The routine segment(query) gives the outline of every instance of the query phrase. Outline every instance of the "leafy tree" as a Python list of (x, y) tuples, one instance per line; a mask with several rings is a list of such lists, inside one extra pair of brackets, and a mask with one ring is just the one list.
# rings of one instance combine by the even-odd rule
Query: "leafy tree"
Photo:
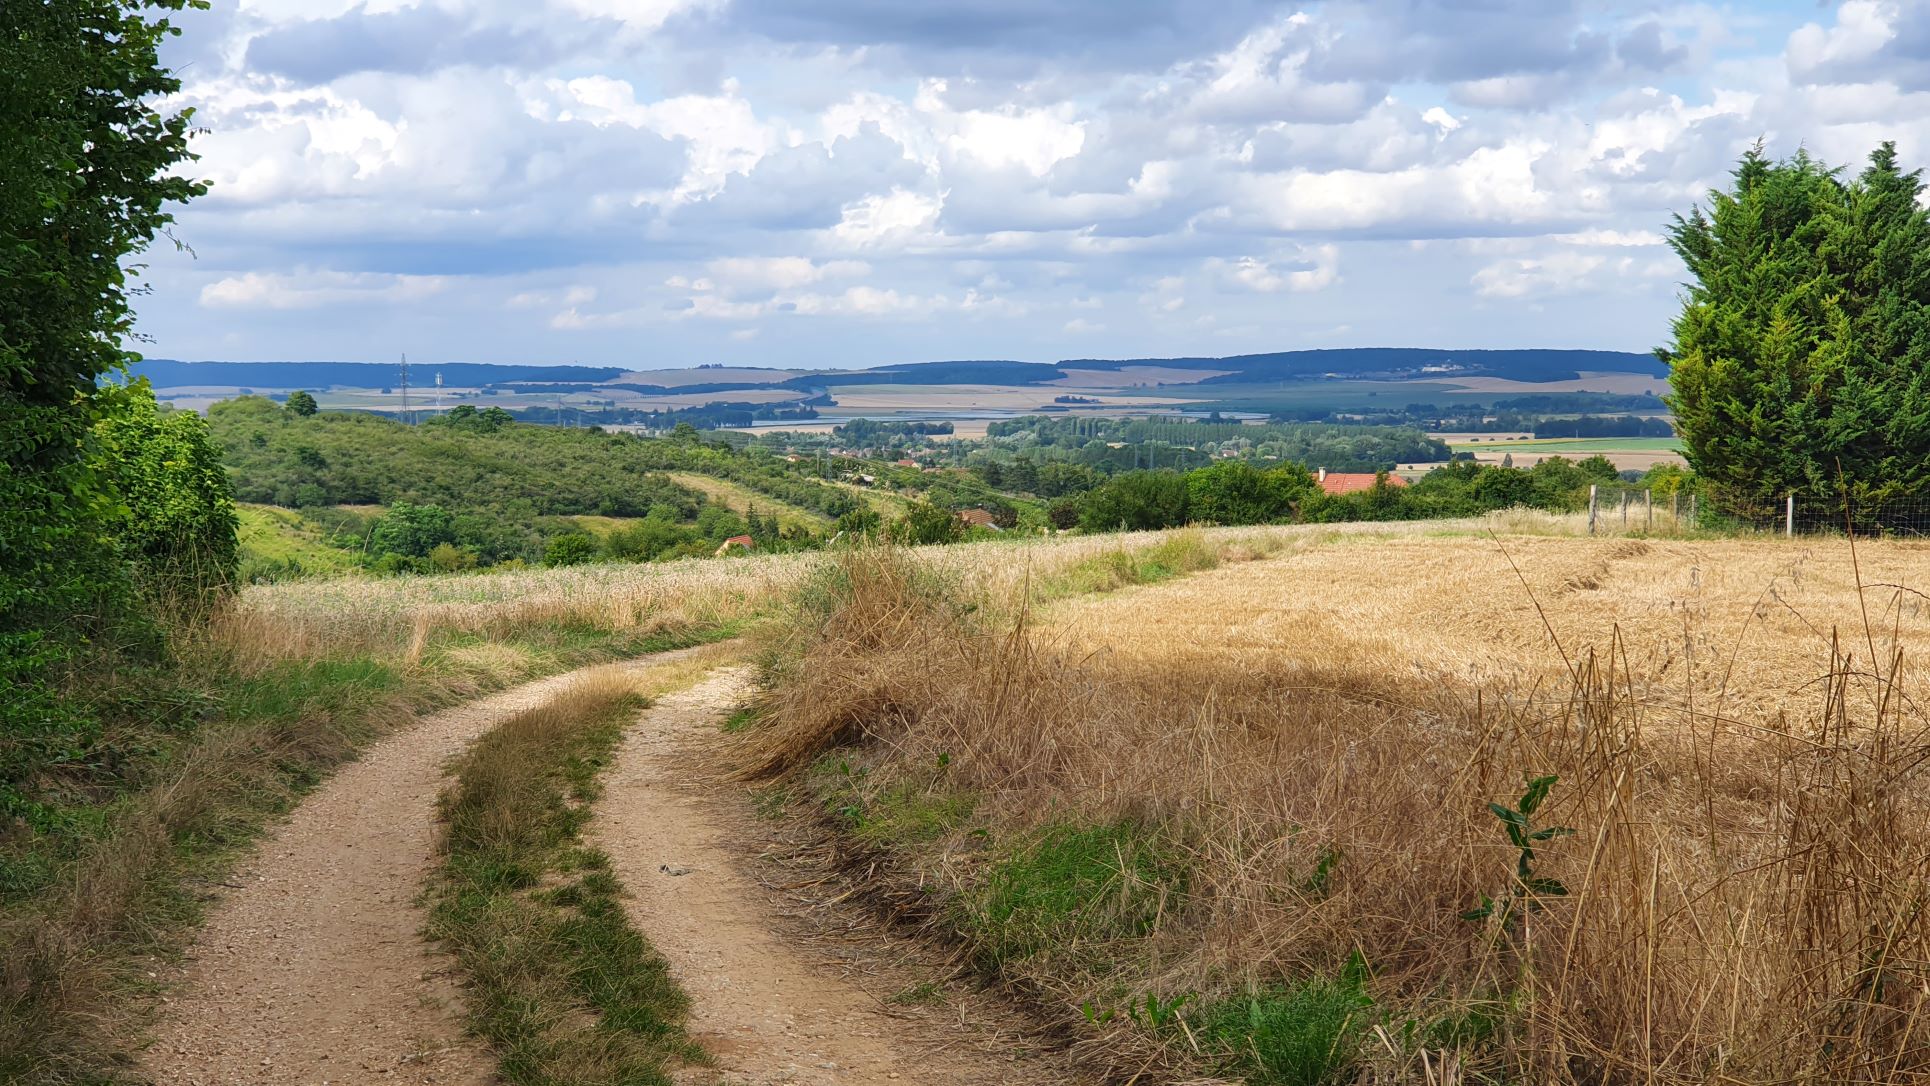
[(1080, 526), (1087, 531), (1144, 530), (1178, 526), (1187, 523), (1190, 488), (1184, 475), (1169, 471), (1139, 471), (1118, 475), (1087, 495), (1080, 512)]
[(416, 505), (406, 502), (397, 502), (377, 521), (370, 534), (369, 549), (377, 555), (395, 555), (411, 557), (427, 557), (437, 545), (454, 542), (453, 516), (439, 505)]
[(314, 415), (318, 412), (319, 408), (315, 399), (309, 392), (297, 390), (289, 394), (285, 407), (289, 414), (300, 417), (306, 417)]
[(179, 83), (158, 61), (158, 45), (174, 31), (163, 14), (187, 7), (189, 0), (0, 2), (0, 299), (0, 592), (0, 761), (0, 818), (33, 810), (15, 787), (47, 760), (85, 761), (90, 725), (48, 685), (49, 672), (105, 623), (133, 618), (128, 583), (112, 537), (120, 505), (89, 455), (97, 424), (114, 401), (96, 389), (97, 379), (121, 369), (134, 357), (122, 345), (133, 336), (129, 298), (139, 271), (124, 264), (171, 221), (170, 205), (202, 193), (205, 187), (174, 172), (188, 160), (188, 115), (157, 111), (153, 103), (179, 90)]
[(228, 478), (206, 423), (197, 413), (161, 407), (144, 383), (110, 393), (115, 406), (96, 427), (103, 473), (118, 503), (109, 530), (123, 557), (134, 565), (145, 587), (159, 592), (165, 602), (174, 603), (186, 597), (204, 597), (233, 583), (237, 565), (237, 519)]
[(477, 558), (473, 553), (449, 543), (440, 543), (431, 548), (427, 556), (429, 564), (439, 572), (458, 572), (474, 568), (477, 564)]
[(1313, 488), (1314, 479), (1302, 468), (1262, 470), (1247, 462), (1238, 460), (1223, 460), (1208, 467), (1188, 473), (1188, 511), (1193, 520), (1228, 525), (1271, 523), (1291, 518), (1296, 502)]
[(917, 501), (907, 506), (904, 516), (893, 525), (893, 536), (900, 542), (910, 544), (933, 544), (954, 542), (963, 535), (963, 525), (952, 511), (928, 501)]
[(598, 550), (596, 538), (584, 532), (572, 532), (553, 537), (546, 546), (543, 558), (544, 565), (552, 567), (575, 565), (590, 561), (596, 557)]
[(835, 531), (842, 532), (852, 535), (867, 535), (875, 532), (881, 527), (882, 517), (867, 503), (847, 511), (838, 517), (835, 526)]
[(1773, 163), (1758, 146), (1741, 159), (1730, 190), (1710, 193), (1709, 206), (1675, 218), (1669, 240), (1692, 276), (1671, 344), (1657, 351), (1673, 370), (1671, 403), (1689, 462), (1721, 504), (1744, 514), (1770, 507), (1786, 492), (1835, 493), (1840, 479), (1863, 502), (1922, 492), (1930, 483), (1930, 218), (1921, 205), (1921, 172), (1902, 173), (1891, 143), (1879, 147), (1860, 176), (1848, 182), (1804, 153)]

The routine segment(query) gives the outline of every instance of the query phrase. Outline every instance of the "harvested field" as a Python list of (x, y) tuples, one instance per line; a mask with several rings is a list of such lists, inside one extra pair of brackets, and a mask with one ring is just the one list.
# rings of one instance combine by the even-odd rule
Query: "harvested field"
[(1832, 630), (1843, 631), (1845, 650), (1869, 661), (1861, 620), (1867, 607), (1880, 660), (1899, 650), (1912, 660), (1930, 655), (1930, 602), (1917, 594), (1930, 570), (1930, 542), (1864, 542), (1856, 553), (1865, 589), (1859, 596), (1848, 544), (1840, 540), (1592, 540), (1585, 538), (1370, 538), (1349, 536), (1267, 562), (1233, 566), (1188, 581), (1140, 589), (1127, 596), (1069, 600), (1052, 611), (1047, 627), (1070, 647), (1134, 660), (1244, 662), (1297, 658), (1423, 681), (1450, 680), (1473, 684), (1559, 682), (1573, 657), (1620, 637), (1619, 666), (1646, 696), (1674, 702), (1727, 685), (1730, 711), (1748, 709), (1760, 719), (1793, 702), (1816, 705), (1823, 692), (1810, 684), (1827, 665)]
[(1192, 577), (1054, 603), (1022, 629), (890, 555), (854, 555), (815, 575), (802, 614), (771, 643), (769, 685), (734, 755), (743, 774), (802, 788), (923, 907), (931, 930), (962, 942), (981, 967), (1040, 995), (1121, 1076), (1162, 1064), (1177, 1078), (1209, 1071), (1258, 1083), (1656, 1083), (1930, 1082), (1930, 920), (1922, 888), (1930, 870), (1930, 733), (1915, 662), (1930, 635), (1920, 580), (1930, 548), (1903, 543), (1486, 538), (1389, 536), (1282, 536), (1244, 563), (1224, 542)]

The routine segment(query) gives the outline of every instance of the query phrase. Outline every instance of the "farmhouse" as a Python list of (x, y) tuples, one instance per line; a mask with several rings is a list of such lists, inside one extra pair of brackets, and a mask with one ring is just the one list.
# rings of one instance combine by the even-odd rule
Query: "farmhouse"
[[(1323, 491), (1329, 495), (1339, 495), (1372, 489), (1378, 477), (1375, 473), (1336, 473), (1321, 467), (1316, 476)], [(1404, 487), (1408, 485), (1407, 479), (1389, 473), (1385, 478), (1390, 487)]]
[(981, 508), (973, 508), (958, 511), (956, 516), (967, 528), (976, 527), (989, 529), (996, 532), (1002, 530), (990, 512)]
[(755, 549), (755, 543), (752, 537), (748, 535), (738, 535), (725, 539), (714, 554), (721, 557), (736, 547), (748, 551)]

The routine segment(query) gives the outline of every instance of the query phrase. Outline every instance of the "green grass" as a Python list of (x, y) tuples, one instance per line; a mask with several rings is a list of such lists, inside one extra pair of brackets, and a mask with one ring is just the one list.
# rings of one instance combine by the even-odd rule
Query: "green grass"
[(1083, 561), (1034, 585), (1034, 601), (1043, 602), (1074, 596), (1114, 591), (1124, 587), (1156, 583), (1189, 573), (1215, 568), (1219, 563), (1218, 551), (1196, 532), (1182, 532), (1152, 547), (1137, 551), (1119, 550)]
[(907, 783), (884, 790), (862, 806), (852, 818), (854, 836), (868, 844), (897, 847), (934, 841), (969, 818), (976, 805), (975, 796)]
[(667, 473), (670, 479), (680, 485), (703, 494), (711, 500), (740, 515), (753, 509), (761, 516), (775, 516), (781, 525), (806, 528), (814, 532), (822, 532), (832, 521), (826, 516), (757, 492), (739, 483), (693, 472), (672, 471)]
[(1046, 954), (1100, 964), (1113, 953), (1110, 944), (1151, 934), (1160, 916), (1174, 910), (1186, 897), (1187, 869), (1152, 828), (1129, 819), (1096, 825), (1058, 824), (1045, 828), (994, 863), (976, 897), (964, 904), (964, 927), (995, 965)]
[(354, 553), (331, 544), (320, 527), (304, 518), (299, 511), (267, 505), (237, 503), (239, 553), (242, 581), (282, 579), (303, 576), (339, 576), (358, 570), (357, 557)]
[(1250, 1086), (1333, 1086), (1352, 1081), (1363, 1043), (1374, 1021), (1374, 1004), (1364, 991), (1365, 970), (1357, 961), (1336, 978), (1310, 980), (1295, 986), (1276, 987), (1214, 1005), (1203, 1014), (1199, 1033), (1222, 1053), (1225, 1069), (1241, 1075)]
[(681, 1026), (690, 1003), (669, 973), (667, 964), (629, 923), (606, 855), (580, 846), (581, 831), (600, 788), (597, 779), (643, 699), (619, 694), (537, 708), (505, 723), (478, 742), (457, 766), (455, 782), (443, 796), (444, 863), (432, 888), (430, 932), (451, 950), (470, 979), (468, 1007), (471, 1028), (497, 1051), (504, 1080), (518, 1084), (668, 1084), (670, 1068), (707, 1059)]

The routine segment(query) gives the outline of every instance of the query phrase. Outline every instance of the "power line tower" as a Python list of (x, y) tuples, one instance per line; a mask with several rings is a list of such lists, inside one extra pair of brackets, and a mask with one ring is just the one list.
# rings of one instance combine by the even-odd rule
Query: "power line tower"
[(442, 399), (443, 375), (441, 371), (436, 371), (434, 376), (436, 392), (435, 395), (435, 412), (437, 417), (440, 417), (442, 413)]
[(402, 421), (406, 424), (413, 425), (413, 417), (410, 409), (409, 388), (409, 366), (405, 352), (401, 356), (400, 374), (401, 406)]

